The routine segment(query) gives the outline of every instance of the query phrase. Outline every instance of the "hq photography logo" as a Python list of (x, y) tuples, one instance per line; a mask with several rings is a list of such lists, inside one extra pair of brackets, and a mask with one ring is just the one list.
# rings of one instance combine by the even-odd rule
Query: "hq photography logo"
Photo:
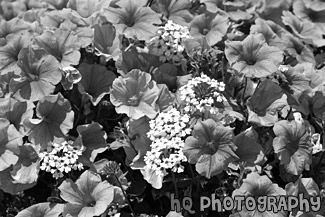
[[(297, 196), (262, 196), (258, 197), (246, 196), (237, 196), (233, 197), (227, 196), (222, 199), (217, 198), (216, 194), (211, 194), (211, 197), (203, 196), (200, 197), (199, 205), (201, 213), (202, 212), (208, 209), (219, 212), (230, 211), (235, 209), (238, 211), (244, 210), (251, 211), (258, 210), (259, 212), (263, 212), (268, 211), (276, 213), (280, 211), (291, 211), (297, 209), (300, 211), (309, 212), (311, 211), (316, 212), (320, 210), (321, 206), (321, 197), (311, 197), (307, 199), (303, 197), (302, 193)], [(177, 199), (174, 194), (171, 194), (171, 211), (181, 212), (183, 210), (187, 211), (191, 214), (195, 214), (195, 210), (193, 210), (193, 199), (190, 197), (185, 197), (181, 200)]]

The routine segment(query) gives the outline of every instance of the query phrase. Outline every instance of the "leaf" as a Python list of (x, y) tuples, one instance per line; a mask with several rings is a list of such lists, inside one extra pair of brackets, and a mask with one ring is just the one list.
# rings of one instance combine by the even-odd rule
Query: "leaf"
[(161, 22), (159, 14), (155, 12), (149, 7), (144, 7), (146, 0), (139, 0), (135, 1), (131, 0), (121, 0), (115, 3), (117, 7), (112, 7), (105, 8), (105, 15), (108, 21), (109, 21), (115, 25), (119, 34), (125, 34), (129, 38), (137, 39), (146, 41), (155, 35), (158, 27), (153, 24), (160, 24)]
[(256, 34), (252, 35), (248, 35), (242, 42), (236, 41), (231, 42), (227, 41), (225, 43), (226, 46), (225, 53), (231, 67), (247, 77), (253, 77), (259, 78), (268, 76), (277, 71), (278, 67), (281, 63), (283, 59), (283, 52), (278, 48), (271, 46), (267, 45), (264, 38), (263, 34)]
[(19, 212), (16, 216), (17, 217), (33, 217), (37, 216), (56, 217), (58, 216), (63, 212), (64, 204), (52, 204), (48, 202), (44, 202), (46, 203), (39, 203), (31, 206)]
[(157, 104), (159, 107), (160, 112), (162, 112), (166, 110), (175, 103), (175, 96), (170, 92), (165, 84), (159, 84), (157, 85), (160, 90), (160, 94), (157, 100)]
[(249, 113), (248, 121), (258, 125), (259, 126), (272, 126), (278, 119), (278, 113), (284, 106), (288, 104), (287, 101), (287, 96), (282, 92), (281, 88), (270, 80), (265, 80), (257, 87), (254, 93), (251, 97), (247, 102), (248, 109)]
[(156, 67), (162, 63), (160, 62), (159, 61), (159, 57), (155, 55), (150, 55), (152, 54), (138, 52), (136, 48), (133, 45), (131, 48), (121, 53), (119, 58), (116, 63), (116, 68), (121, 69), (124, 73), (128, 73), (130, 71), (134, 69), (139, 69), (147, 72), (152, 67)]
[(196, 169), (198, 173), (210, 179), (212, 176), (220, 174), (223, 170), (227, 168), (229, 163), (233, 162), (239, 158), (234, 152), (237, 148), (233, 142), (234, 136), (232, 129), (228, 127), (223, 127), (222, 124), (211, 119), (209, 119), (204, 121), (200, 121), (196, 123), (192, 132), (192, 136), (188, 137), (185, 141), (185, 145), (183, 150), (184, 154), (187, 158), (189, 163), (196, 164)]
[(37, 45), (43, 48), (50, 54), (56, 58), (61, 64), (61, 68), (73, 65), (78, 65), (81, 55), (79, 51), (81, 45), (78, 41), (78, 36), (73, 32), (69, 30), (56, 29), (54, 32), (50, 31), (44, 31), (42, 35), (35, 37), (35, 41)]
[(51, 55), (47, 55), (44, 49), (38, 48), (34, 48), (30, 46), (22, 49), (19, 55), (18, 61), (18, 65), (21, 69), (23, 73), (22, 73), (21, 77), (14, 79), (10, 80), (10, 87), (14, 94), (13, 96), (19, 100), (28, 101), (26, 100), (35, 101), (40, 100), (40, 99), (53, 93), (56, 84), (60, 82), (62, 76), (59, 70), (59, 64), (57, 60)]
[(126, 164), (130, 164), (131, 168), (136, 169), (141, 169), (145, 166), (144, 157), (149, 150), (151, 149), (150, 144), (151, 146), (151, 140), (147, 137), (147, 133), (150, 129), (149, 123), (149, 119), (146, 117), (142, 117), (142, 118), (135, 120), (131, 119), (130, 121), (129, 119), (128, 133), (128, 137), (130, 138), (134, 138), (135, 136), (135, 139), (131, 140), (131, 146), (129, 147), (125, 147), (124, 149), (127, 155)]
[(165, 63), (161, 65), (156, 69), (152, 72), (153, 81), (154, 79), (157, 83), (158, 84), (166, 84), (170, 90), (176, 90), (177, 88), (177, 74), (178, 70), (176, 66), (172, 64), (166, 63)]
[(23, 131), (22, 127), (23, 121), (24, 119), (28, 118), (32, 118), (34, 105), (31, 101), (20, 102), (13, 98), (9, 97), (4, 97), (6, 98), (0, 98), (0, 118), (5, 118), (10, 122), (8, 123), (13, 124), (17, 131)]
[(191, 3), (189, 0), (158, 0), (157, 2), (156, 0), (152, 6), (153, 10), (164, 15), (168, 20), (172, 20), (175, 23), (185, 26), (193, 19), (193, 15), (190, 13)]
[(81, 94), (85, 95), (90, 99), (94, 106), (96, 106), (105, 95), (109, 93), (111, 86), (113, 82), (116, 77), (114, 73), (111, 71), (107, 70), (107, 68), (101, 65), (97, 64), (90, 64), (83, 62), (83, 64), (82, 62), (78, 68), (78, 69), (82, 77), (81, 81), (78, 84), (78, 89)]
[(287, 172), (294, 175), (299, 175), (306, 169), (308, 171), (312, 162), (312, 147), (309, 134), (307, 130), (308, 126), (306, 122), (299, 123), (301, 122), (283, 120), (274, 124), (273, 130), (276, 136), (273, 141), (274, 150), (277, 155), (279, 159), (281, 164), (283, 164)]
[(110, 46), (111, 47), (113, 46), (113, 42), (116, 37), (116, 31), (114, 26), (110, 23), (106, 23), (102, 25), (96, 24), (93, 26), (94, 30), (94, 46), (101, 52), (105, 54), (111, 54)]
[(0, 171), (4, 171), (12, 165), (16, 164), (19, 158), (18, 156), (20, 152), (19, 146), (23, 144), (22, 137), (22, 135), (16, 130), (14, 126), (10, 124), (8, 120), (3, 118), (0, 118)]
[(56, 95), (47, 96), (40, 100), (37, 105), (36, 110), (38, 119), (25, 119), (24, 124), (26, 128), (27, 134), (29, 139), (33, 144), (41, 146), (41, 150), (46, 150), (50, 142), (52, 142), (59, 138), (64, 138), (68, 132), (73, 126), (74, 113), (71, 109), (70, 102), (66, 99), (60, 93)]
[(83, 150), (82, 156), (79, 157), (79, 161), (86, 165), (89, 164), (95, 160), (96, 156), (93, 155), (94, 151), (99, 150), (100, 150), (100, 152), (106, 151), (104, 150), (107, 149), (107, 145), (106, 141), (107, 137), (106, 132), (102, 130), (102, 126), (98, 123), (97, 122), (93, 122), (93, 123), (85, 125), (79, 125), (77, 128), (79, 135), (74, 143), (74, 146), (84, 147), (85, 150)]
[(18, 162), (14, 165), (12, 171), (10, 172), (13, 179), (12, 183), (17, 184), (17, 183), (22, 184), (31, 184), (37, 182), (39, 170), (39, 160), (37, 152), (31, 144), (25, 144), (19, 147), (21, 152), (20, 153)]
[(258, 135), (256, 131), (251, 127), (246, 130), (235, 137), (234, 142), (234, 144), (238, 147), (235, 153), (239, 158), (238, 162), (246, 162), (245, 166), (248, 166), (263, 165), (267, 159), (265, 155), (263, 147), (257, 142), (258, 138)]

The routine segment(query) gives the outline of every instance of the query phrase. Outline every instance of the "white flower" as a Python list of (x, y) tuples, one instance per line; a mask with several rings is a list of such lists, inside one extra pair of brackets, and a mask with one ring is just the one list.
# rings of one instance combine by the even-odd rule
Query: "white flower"
[(181, 60), (185, 58), (182, 53), (185, 49), (182, 41), (186, 38), (190, 38), (190, 36), (188, 28), (174, 23), (170, 19), (165, 25), (165, 26), (158, 30), (156, 36), (151, 39), (149, 48), (151, 53), (159, 57), (160, 61), (165, 62), (170, 61), (176, 65), (181, 65)]
[(195, 77), (191, 79), (188, 83), (180, 88), (180, 94), (181, 92), (180, 99), (185, 103), (184, 110), (185, 112), (190, 114), (199, 111), (203, 113), (207, 111), (214, 115), (217, 111), (217, 107), (216, 104), (226, 101), (226, 99), (222, 93), (225, 89), (225, 84), (214, 79), (209, 78), (207, 75), (203, 74), (199, 77)]
[(176, 172), (181, 172), (182, 168), (181, 163), (187, 161), (186, 157), (184, 156), (182, 151), (185, 143), (182, 138), (191, 133), (191, 129), (187, 128), (187, 125), (190, 119), (187, 114), (182, 114), (174, 108), (169, 110), (161, 113), (153, 120), (149, 122), (150, 129), (147, 135), (151, 141), (152, 139), (151, 150), (147, 152), (144, 158), (147, 167), (153, 169), (158, 176), (163, 176), (166, 174), (166, 170), (170, 169)]
[(40, 169), (45, 171), (48, 172), (52, 173), (52, 176), (56, 179), (63, 177), (65, 175), (62, 173), (67, 173), (71, 171), (72, 170), (81, 170), (83, 169), (83, 165), (79, 162), (77, 162), (78, 159), (81, 154), (82, 156), (82, 149), (78, 149), (74, 147), (67, 142), (60, 143), (62, 144), (54, 143), (52, 144), (52, 148), (47, 151), (40, 153), (39, 155), (41, 159), (41, 164)]

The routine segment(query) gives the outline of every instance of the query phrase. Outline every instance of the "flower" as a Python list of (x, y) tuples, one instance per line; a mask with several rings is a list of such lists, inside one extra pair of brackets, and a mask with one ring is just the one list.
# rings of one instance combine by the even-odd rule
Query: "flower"
[(159, 114), (155, 119), (150, 121), (150, 130), (147, 135), (152, 142), (150, 146), (151, 150), (147, 152), (144, 158), (147, 168), (155, 171), (156, 175), (163, 177), (166, 173), (166, 170), (170, 169), (174, 172), (178, 173), (183, 172), (184, 169), (180, 162), (186, 162), (186, 158), (183, 153), (183, 149), (185, 141), (181, 138), (191, 133), (191, 130), (187, 126), (190, 119), (188, 115), (182, 115), (176, 108), (172, 108)]
[(228, 25), (228, 17), (225, 15), (206, 13), (207, 14), (202, 14), (195, 17), (191, 22), (190, 27), (191, 31), (190, 32), (192, 36), (196, 39), (201, 42), (205, 40), (209, 46), (212, 46), (221, 41), (227, 32), (229, 26)]
[(267, 45), (264, 36), (261, 34), (249, 34), (242, 42), (236, 41), (228, 42), (230, 41), (225, 42), (226, 46), (225, 53), (231, 67), (239, 72), (243, 74), (247, 77), (254, 77), (258, 78), (265, 77), (277, 71), (278, 66), (280, 65), (283, 59), (283, 52), (279, 48)]
[(207, 111), (214, 115), (217, 111), (217, 107), (223, 102), (227, 100), (221, 93), (225, 88), (225, 84), (214, 79), (209, 78), (207, 75), (203, 74), (200, 77), (196, 77), (191, 79), (188, 83), (180, 88), (180, 92), (181, 94), (180, 99), (186, 104), (184, 109), (186, 113), (193, 113), (199, 110), (202, 114)]
[(59, 187), (60, 193), (61, 198), (68, 202), (64, 207), (63, 216), (76, 216), (81, 217), (100, 216), (107, 208), (113, 201), (115, 194), (113, 186), (106, 181), (102, 181), (101, 177), (97, 174), (93, 172), (87, 170), (81, 175), (75, 183), (70, 179), (64, 180)]
[(274, 151), (277, 155), (280, 161), (280, 164), (284, 165), (285, 170), (289, 173), (295, 175), (300, 175), (304, 169), (309, 170), (310, 166), (312, 162), (312, 146), (307, 122), (302, 122), (282, 120), (274, 124), (273, 130), (276, 136), (273, 141), (273, 145)]
[(156, 106), (156, 102), (159, 96), (159, 89), (157, 86), (155, 81), (151, 80), (151, 75), (138, 69), (134, 69), (127, 73), (125, 77), (121, 76), (115, 79), (112, 85), (112, 91), (111, 89), (110, 99), (112, 103), (116, 107), (115, 109), (117, 113), (123, 113), (127, 114), (130, 118), (134, 119), (138, 119), (144, 116), (146, 116), (152, 119), (157, 115)]
[[(293, 2), (293, 11), (298, 18), (302, 19), (306, 19), (312, 21), (314, 24), (315, 22), (316, 27), (321, 29), (323, 33), (325, 30), (325, 20), (324, 16), (325, 8), (325, 3), (323, 10), (321, 10), (318, 8), (312, 9), (314, 8), (310, 8), (311, 5), (306, 1), (300, 0), (298, 0)], [(309, 7), (306, 6), (309, 5)]]
[[(260, 176), (257, 172), (253, 172), (248, 174), (240, 188), (233, 191), (232, 196), (233, 198), (237, 196), (253, 197), (254, 199), (257, 197), (270, 196), (277, 197), (283, 195), (287, 195), (284, 189), (279, 187), (278, 185), (273, 183), (266, 175)], [(242, 210), (239, 212), (240, 216), (261, 217), (267, 216), (278, 217), (283, 217), (287, 216), (285, 211), (279, 209), (277, 213), (270, 210), (266, 210), (263, 212), (258, 211), (258, 209), (254, 209), (253, 211), (248, 211), (245, 206), (242, 206)]]
[(155, 12), (149, 7), (144, 7), (147, 1), (145, 0), (139, 0), (135, 1), (131, 0), (121, 0), (116, 2), (114, 7), (111, 6), (105, 9), (105, 15), (108, 21), (112, 22), (116, 26), (117, 32), (124, 34), (129, 38), (136, 38), (140, 40), (148, 40), (155, 35), (158, 28), (153, 24), (160, 24), (161, 22), (159, 14)]
[(321, 11), (325, 10), (325, 2), (322, 0), (303, 0), (307, 8), (310, 8), (315, 11)]
[(72, 90), (74, 84), (75, 84), (81, 81), (82, 76), (79, 71), (75, 68), (71, 66), (66, 66), (68, 67), (61, 68), (61, 70), (63, 74), (61, 82), (62, 85), (65, 90)]
[(204, 121), (200, 121), (196, 123), (192, 132), (192, 136), (189, 136), (185, 141), (185, 145), (183, 149), (184, 154), (187, 158), (189, 163), (196, 164), (196, 170), (202, 175), (208, 178), (212, 176), (220, 174), (223, 170), (227, 168), (229, 163), (233, 162), (238, 159), (238, 156), (234, 153), (237, 148), (234, 143), (234, 134), (231, 128), (225, 127), (220, 123), (216, 122), (212, 119), (209, 119)]
[(159, 56), (160, 61), (164, 62), (167, 61), (171, 61), (176, 65), (180, 65), (183, 58), (184, 60), (183, 52), (185, 49), (184, 43), (184, 39), (190, 38), (188, 28), (177, 24), (173, 23), (173, 21), (169, 20), (164, 27), (160, 28), (157, 32), (156, 36), (151, 39), (149, 47), (151, 53), (155, 55)]
[(83, 164), (79, 162), (78, 163), (78, 159), (82, 154), (82, 150), (72, 146), (69, 142), (64, 142), (60, 144), (54, 143), (52, 145), (53, 149), (50, 151), (41, 152), (39, 155), (42, 161), (40, 168), (40, 169), (45, 171), (47, 172), (51, 172), (53, 177), (56, 179), (60, 178), (64, 176), (64, 173), (68, 173), (72, 170), (82, 170), (83, 168)]

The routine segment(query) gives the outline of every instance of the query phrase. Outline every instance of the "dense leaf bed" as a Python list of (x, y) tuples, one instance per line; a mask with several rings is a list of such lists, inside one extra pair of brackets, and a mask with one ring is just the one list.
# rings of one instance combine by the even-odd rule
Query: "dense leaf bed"
[[(100, 216), (254, 216), (309, 216), (318, 217), (325, 216), (325, 70), (324, 66), (325, 4), (322, 0), (89, 0), (1, 0), (0, 8), (0, 216), (36, 217), (77, 216), (83, 217)], [(234, 209), (229, 211), (200, 210), (200, 197), (212, 194), (221, 200), (228, 196), (295, 196), (302, 194), (304, 198), (321, 197), (321, 207), (319, 211), (293, 210), (268, 211), (264, 212)], [(178, 213), (171, 211), (171, 200), (174, 196), (180, 199), (190, 196), (193, 200), (192, 210), (184, 209)]]

